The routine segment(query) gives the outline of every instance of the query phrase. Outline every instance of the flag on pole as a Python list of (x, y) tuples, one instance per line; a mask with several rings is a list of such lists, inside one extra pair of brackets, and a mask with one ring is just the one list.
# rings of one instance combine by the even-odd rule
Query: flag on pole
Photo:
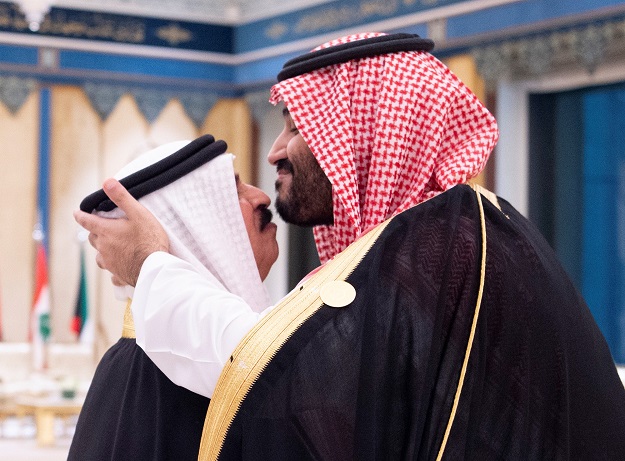
[(78, 293), (76, 299), (74, 315), (72, 319), (70, 328), (74, 332), (81, 343), (89, 343), (93, 341), (93, 332), (92, 323), (88, 313), (88, 300), (87, 287), (86, 270), (84, 248), (81, 242), (80, 255), (80, 269)]
[(31, 315), (30, 336), (33, 349), (33, 365), (36, 370), (41, 370), (47, 367), (45, 346), (51, 332), (50, 321), (50, 300), (48, 284), (48, 276), (46, 251), (43, 239), (36, 240), (36, 256), (35, 279), (35, 286), (32, 311)]

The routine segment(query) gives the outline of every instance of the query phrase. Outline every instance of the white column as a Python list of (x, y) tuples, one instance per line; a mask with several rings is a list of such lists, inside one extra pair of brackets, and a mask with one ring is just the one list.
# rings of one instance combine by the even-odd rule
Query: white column
[(495, 193), (508, 201), (524, 216), (528, 216), (529, 206), (528, 191), (529, 178), (528, 121), (529, 117), (528, 110), (528, 92), (522, 85), (505, 82), (501, 82), (498, 86), (496, 111), (498, 124), (500, 132), (500, 138), (496, 148)]

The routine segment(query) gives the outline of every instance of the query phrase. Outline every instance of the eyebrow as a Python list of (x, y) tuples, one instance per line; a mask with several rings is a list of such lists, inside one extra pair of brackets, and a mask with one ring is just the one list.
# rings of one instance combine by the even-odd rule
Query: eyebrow
[(237, 185), (237, 187), (240, 182), (240, 177), (238, 173), (235, 173), (235, 181)]
[(287, 107), (283, 108), (282, 113), (284, 117), (289, 116), (290, 114), (290, 113)]

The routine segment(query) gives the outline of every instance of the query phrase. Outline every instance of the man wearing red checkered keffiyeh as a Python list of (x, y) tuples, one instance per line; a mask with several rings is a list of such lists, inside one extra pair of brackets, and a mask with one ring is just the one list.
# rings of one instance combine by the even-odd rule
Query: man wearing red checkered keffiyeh
[(625, 452), (625, 392), (605, 342), (589, 312), (551, 250), (534, 227), (509, 204), (481, 187), (462, 185), (481, 171), (499, 136), (494, 118), (458, 78), (429, 52), (432, 42), (405, 34), (359, 34), (335, 40), (286, 63), (271, 91), (271, 103), (284, 102), (285, 126), (267, 157), (278, 168), (276, 209), (287, 222), (313, 227), (322, 267), (275, 307), (240, 343), (222, 373), (209, 408), (200, 449), (200, 459), (361, 460), (616, 459)]
[[(353, 242), (366, 230), (403, 211), (477, 175), (483, 168), (498, 138), (497, 126), (493, 117), (470, 90), (435, 57), (424, 51), (402, 51), (338, 63), (282, 80), (271, 89), (271, 103), (284, 101), (295, 127), (288, 126), (271, 150), (268, 160), (273, 164), (278, 163), (279, 173), (290, 173), (289, 155), (301, 155), (288, 143), (296, 135), (295, 126), (331, 183), (332, 191), (333, 225), (315, 227), (315, 238), (321, 261), (325, 262)], [(365, 39), (384, 36), (370, 33), (354, 35), (338, 39), (316, 48), (313, 52)], [(290, 188), (278, 180), (278, 209), (288, 208)], [(294, 190), (300, 180), (295, 172), (291, 172)]]

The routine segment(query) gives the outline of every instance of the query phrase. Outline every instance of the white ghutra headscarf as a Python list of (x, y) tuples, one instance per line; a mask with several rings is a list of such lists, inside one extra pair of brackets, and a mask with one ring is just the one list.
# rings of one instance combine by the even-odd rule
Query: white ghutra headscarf
[[(139, 202), (156, 217), (164, 228), (170, 240), (170, 253), (192, 264), (199, 273), (209, 279), (217, 282), (226, 290), (240, 297), (248, 303), (254, 311), (260, 312), (270, 304), (269, 297), (258, 272), (250, 242), (240, 210), (233, 166), (234, 155), (222, 154), (171, 183), (140, 198)], [(115, 175), (115, 179), (122, 179), (163, 159), (187, 145), (191, 141), (177, 141), (156, 148), (142, 155), (128, 164)], [(132, 298), (134, 287), (116, 287), (116, 296), (123, 299)], [(108, 212), (98, 211), (98, 215), (105, 217), (123, 217), (123, 213), (118, 207)]]

